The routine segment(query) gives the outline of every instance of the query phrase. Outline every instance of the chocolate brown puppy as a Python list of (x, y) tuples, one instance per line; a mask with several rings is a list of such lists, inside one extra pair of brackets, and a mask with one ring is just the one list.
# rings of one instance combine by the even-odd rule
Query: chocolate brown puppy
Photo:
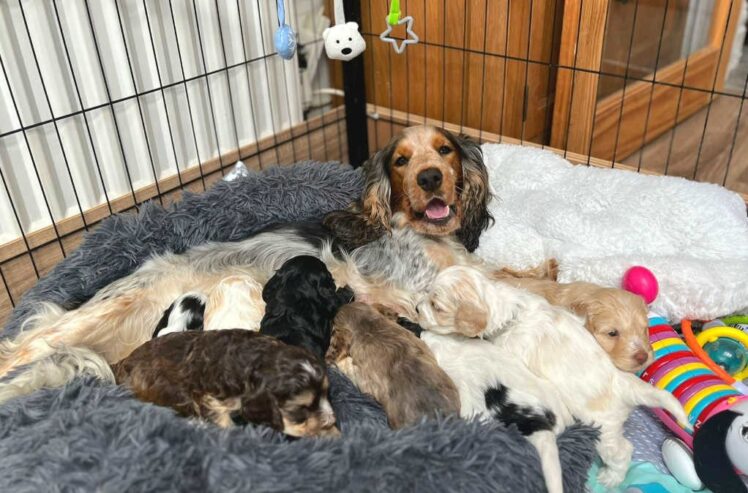
[(148, 341), (112, 367), (117, 383), (129, 387), (139, 399), (176, 410), (182, 416), (203, 418), (222, 427), (251, 423), (265, 425), (291, 436), (334, 436), (340, 434), (335, 425), (335, 417), (327, 397), (328, 385), (326, 370), (321, 361), (305, 349), (289, 346), (272, 337), (241, 329), (211, 331), (189, 331), (170, 334)]

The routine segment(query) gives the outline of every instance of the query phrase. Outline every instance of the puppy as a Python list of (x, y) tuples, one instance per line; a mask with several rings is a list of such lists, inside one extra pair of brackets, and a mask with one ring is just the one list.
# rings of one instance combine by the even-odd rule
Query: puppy
[(204, 316), (207, 298), (200, 293), (188, 293), (181, 296), (165, 310), (153, 333), (153, 338), (163, 336), (171, 333), (180, 332), (188, 330), (203, 330), (204, 326)]
[(303, 347), (324, 361), (330, 342), (333, 320), (340, 306), (353, 300), (353, 292), (347, 288), (336, 289), (335, 281), (323, 262), (313, 256), (298, 256), (285, 262), (264, 287), (262, 297), (266, 304), (266, 310), (260, 325), (260, 333), (272, 336), (290, 345)]
[(636, 373), (650, 364), (653, 358), (653, 353), (649, 339), (647, 307), (641, 297), (621, 289), (607, 288), (584, 282), (558, 283), (553, 281), (524, 278), (500, 278), (501, 281), (543, 297), (553, 305), (564, 307), (585, 318), (585, 326), (611, 358), (614, 364), (621, 370)]
[(416, 422), (424, 417), (432, 417), (438, 415), (458, 414), (460, 401), (455, 385), (437, 363), (433, 355), (422, 341), (389, 318), (397, 316), (387, 311), (383, 314), (373, 307), (362, 303), (352, 303), (341, 308), (336, 316), (332, 340), (327, 356), (328, 363), (334, 364), (364, 392), (372, 395), (385, 409), (390, 425), (394, 428), (399, 428)]
[[(478, 415), (495, 418), (507, 424), (521, 422), (519, 428), (538, 449), (547, 485), (551, 492), (562, 491), (561, 473), (555, 436), (575, 419), (600, 428), (601, 434), (597, 450), (605, 465), (597, 479), (611, 489), (622, 481), (630, 463), (632, 446), (623, 435), (623, 425), (636, 405), (665, 408), (681, 423), (688, 422), (683, 408), (671, 394), (647, 384), (632, 374), (618, 370), (586, 328), (580, 318), (534, 294), (491, 279), (478, 270), (467, 267), (450, 267), (438, 275), (432, 288), (418, 307), (420, 325), (427, 331), (422, 336), (436, 356), (437, 360), (460, 390), (461, 414), (465, 416)], [(450, 334), (441, 338), (436, 334)]]
[(335, 417), (327, 397), (328, 381), (325, 368), (318, 359), (304, 349), (289, 346), (273, 338), (242, 329), (212, 331), (190, 331), (169, 334), (149, 341), (139, 347), (129, 356), (112, 367), (117, 383), (129, 387), (139, 399), (176, 410), (182, 416), (203, 418), (222, 427), (251, 423), (265, 425), (294, 437), (311, 436), (335, 436), (340, 434), (335, 425)]

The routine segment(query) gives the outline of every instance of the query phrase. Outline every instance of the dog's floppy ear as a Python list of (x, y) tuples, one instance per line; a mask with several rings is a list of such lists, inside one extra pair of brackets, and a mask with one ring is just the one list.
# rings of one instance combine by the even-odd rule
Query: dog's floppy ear
[(391, 198), (391, 187), (389, 175), (389, 163), (398, 141), (394, 139), (388, 146), (377, 152), (368, 160), (364, 164), (362, 168), (365, 176), (365, 183), (361, 203), (362, 214), (371, 226), (388, 230), (392, 214), (390, 202)]
[(336, 293), (336, 297), (339, 307), (344, 305), (355, 301), (355, 294), (353, 290), (347, 285), (337, 289)]
[(476, 337), (483, 333), (487, 329), (488, 323), (488, 314), (478, 305), (471, 302), (466, 302), (459, 305), (455, 315), (455, 324), (457, 332), (468, 337)]
[(284, 431), (283, 418), (277, 401), (266, 389), (263, 388), (254, 390), (250, 395), (245, 395), (242, 399), (241, 417), (246, 423), (262, 424), (278, 431)]
[(262, 292), (262, 298), (265, 303), (268, 303), (272, 300), (276, 298), (276, 294), (281, 287), (285, 284), (285, 277), (282, 273), (276, 272), (269, 280), (265, 285)]
[(447, 134), (450, 140), (459, 152), (462, 165), (462, 187), (460, 198), (463, 214), (460, 229), (457, 233), (457, 237), (470, 253), (478, 247), (480, 234), (489, 227), (493, 220), (488, 208), (488, 204), (492, 197), (489, 189), (488, 172), (483, 159), (483, 154), (479, 145), (467, 137)]
[(353, 335), (350, 329), (343, 323), (336, 323), (333, 328), (330, 343), (325, 358), (326, 363), (331, 364), (337, 363), (346, 358), (350, 357), (350, 350)]
[(330, 229), (334, 236), (345, 248), (350, 250), (369, 243), (381, 237), (390, 230), (391, 210), (391, 188), (389, 176), (389, 164), (399, 139), (394, 139), (383, 149), (378, 151), (367, 160), (362, 166), (365, 182), (364, 187), (360, 201), (352, 206), (347, 210), (329, 213), (323, 220), (323, 225)]

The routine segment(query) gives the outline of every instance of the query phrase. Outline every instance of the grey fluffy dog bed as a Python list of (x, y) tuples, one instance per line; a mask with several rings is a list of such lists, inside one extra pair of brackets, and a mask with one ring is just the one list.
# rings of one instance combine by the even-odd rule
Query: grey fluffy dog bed
[[(507, 429), (496, 423), (468, 422), (452, 417), (422, 423), (399, 431), (388, 430), (382, 407), (356, 389), (345, 377), (331, 368), (331, 397), (344, 437), (333, 440), (305, 439), (290, 441), (268, 429), (251, 427), (226, 430), (176, 417), (171, 410), (139, 402), (123, 389), (80, 378), (64, 388), (43, 390), (0, 406), (0, 491), (244, 491), (263, 492), (302, 491), (446, 491), (538, 492), (545, 491), (536, 452), (514, 427)], [(69, 309), (80, 305), (104, 285), (133, 271), (151, 255), (169, 250), (180, 252), (206, 241), (237, 241), (272, 223), (318, 219), (330, 211), (344, 207), (360, 195), (363, 180), (358, 171), (336, 164), (305, 163), (290, 167), (270, 169), (232, 182), (221, 182), (202, 195), (187, 195), (182, 202), (167, 210), (153, 205), (143, 207), (138, 215), (112, 217), (103, 223), (81, 246), (29, 292), (16, 309), (3, 334), (12, 336), (38, 300), (54, 301)], [(568, 429), (559, 439), (566, 491), (581, 492), (593, 456), (597, 431), (581, 426)]]

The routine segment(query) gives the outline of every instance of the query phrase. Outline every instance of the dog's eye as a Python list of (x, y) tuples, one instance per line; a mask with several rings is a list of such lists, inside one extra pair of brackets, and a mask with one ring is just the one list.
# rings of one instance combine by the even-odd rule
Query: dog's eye
[(442, 155), (446, 155), (451, 153), (452, 152), (452, 148), (448, 146), (444, 145), (438, 149), (439, 154)]
[(616, 337), (619, 335), (619, 331), (617, 330), (612, 330), (607, 333), (607, 335), (610, 337)]
[(397, 166), (403, 166), (407, 164), (409, 159), (403, 156), (400, 156), (395, 162), (394, 164)]
[(350, 41), (352, 41), (352, 38), (350, 37), (347, 39)]

